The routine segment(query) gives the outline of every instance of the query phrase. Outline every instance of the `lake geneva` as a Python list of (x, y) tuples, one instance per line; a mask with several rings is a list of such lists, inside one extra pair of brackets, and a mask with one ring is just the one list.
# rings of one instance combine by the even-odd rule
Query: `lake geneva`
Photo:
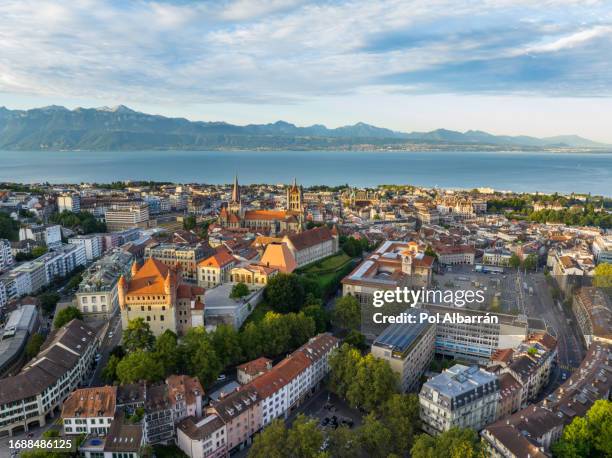
[(375, 186), (379, 184), (408, 184), (431, 187), (458, 188), (491, 187), (499, 190), (557, 192), (565, 193), (576, 192), (612, 195), (612, 154), (528, 152), (380, 151), (365, 152), (345, 151), (130, 151), (102, 152), (0, 151), (0, 181), (67, 183), (94, 182), (108, 182), (120, 180), (149, 180), (179, 182), (229, 183), (236, 172), (241, 183), (286, 183), (296, 177), (299, 183), (306, 185), (323, 184), (332, 185)]

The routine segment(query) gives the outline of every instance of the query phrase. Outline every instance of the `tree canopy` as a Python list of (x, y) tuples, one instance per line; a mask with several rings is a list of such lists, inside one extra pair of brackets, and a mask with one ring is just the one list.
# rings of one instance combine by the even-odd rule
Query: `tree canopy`
[(128, 326), (123, 332), (123, 345), (128, 352), (132, 352), (138, 350), (151, 350), (155, 342), (155, 338), (148, 323), (141, 317), (128, 321)]
[(54, 327), (59, 328), (70, 322), (73, 319), (83, 319), (83, 316), (79, 309), (73, 306), (69, 306), (61, 310), (55, 315), (54, 322)]

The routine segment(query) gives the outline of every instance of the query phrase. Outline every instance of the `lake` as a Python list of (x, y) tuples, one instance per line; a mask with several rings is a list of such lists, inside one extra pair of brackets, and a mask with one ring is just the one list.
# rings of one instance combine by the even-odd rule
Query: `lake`
[(349, 184), (355, 186), (375, 186), (379, 184), (409, 184), (428, 187), (459, 188), (491, 187), (500, 190), (554, 192), (568, 193), (573, 192), (612, 195), (612, 154), (528, 152), (382, 151), (361, 152), (349, 151), (138, 151), (102, 152), (0, 151), (0, 181), (67, 183), (92, 182), (108, 182), (120, 180), (149, 180), (179, 182), (229, 183), (237, 172), (241, 183), (289, 183), (295, 176), (302, 185), (326, 184), (330, 185)]

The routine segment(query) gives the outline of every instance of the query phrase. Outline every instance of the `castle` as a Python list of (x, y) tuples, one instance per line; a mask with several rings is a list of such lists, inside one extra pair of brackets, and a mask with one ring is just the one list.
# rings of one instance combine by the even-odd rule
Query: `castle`
[(303, 229), (304, 219), (303, 192), (302, 186), (298, 186), (295, 179), (292, 186), (288, 187), (286, 199), (287, 203), (285, 210), (247, 210), (242, 205), (242, 201), (237, 177), (235, 176), (231, 199), (226, 206), (222, 207), (219, 217), (219, 223), (222, 227), (230, 229), (246, 228), (254, 231), (272, 234), (276, 234), (280, 232), (299, 232)]

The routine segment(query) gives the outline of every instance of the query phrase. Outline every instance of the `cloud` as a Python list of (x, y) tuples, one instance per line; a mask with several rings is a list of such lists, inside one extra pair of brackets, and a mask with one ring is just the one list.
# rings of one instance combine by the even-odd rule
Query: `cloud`
[(131, 2), (83, 0), (0, 0), (0, 92), (77, 98), (81, 97), (149, 103), (246, 103), (291, 104), (322, 97), (378, 92), (443, 93), (529, 93), (554, 96), (612, 96), (612, 64), (608, 57), (612, 44), (612, 14), (604, 2), (503, 0), (476, 2), (465, 0), (346, 0), (342, 1), (250, 0), (187, 2), (135, 0)]

